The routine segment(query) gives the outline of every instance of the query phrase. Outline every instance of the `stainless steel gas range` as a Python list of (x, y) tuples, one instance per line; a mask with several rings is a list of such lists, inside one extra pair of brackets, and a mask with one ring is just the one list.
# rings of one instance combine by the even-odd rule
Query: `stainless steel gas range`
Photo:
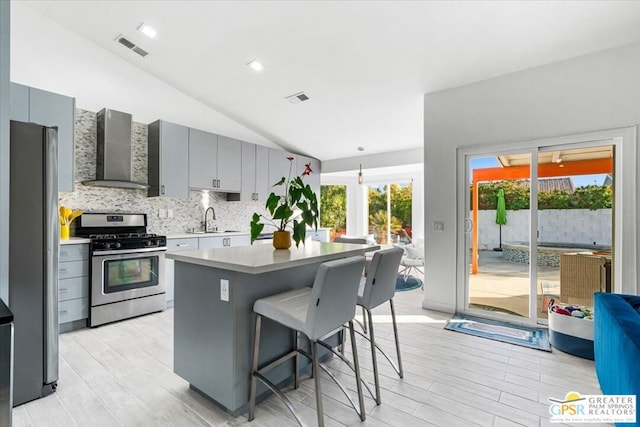
[(146, 233), (147, 218), (145, 214), (99, 213), (85, 213), (80, 216), (75, 235), (90, 238), (90, 301), (89, 326), (93, 327), (107, 323), (162, 310), (166, 308), (165, 293), (166, 288), (165, 277), (165, 267), (166, 237)]

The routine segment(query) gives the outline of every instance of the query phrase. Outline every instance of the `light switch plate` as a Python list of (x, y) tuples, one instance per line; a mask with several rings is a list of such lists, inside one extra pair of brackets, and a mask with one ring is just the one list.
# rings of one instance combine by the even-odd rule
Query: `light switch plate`
[(221, 301), (229, 301), (229, 281), (226, 279), (221, 279), (220, 282), (220, 295)]
[(443, 232), (444, 230), (444, 221), (433, 221), (432, 226), (432, 230), (435, 232)]
[(174, 217), (173, 214), (173, 210), (171, 209), (167, 209), (167, 216), (168, 218), (172, 218)]
[(164, 209), (160, 208), (159, 210), (158, 208), (158, 218), (166, 218), (166, 209)]

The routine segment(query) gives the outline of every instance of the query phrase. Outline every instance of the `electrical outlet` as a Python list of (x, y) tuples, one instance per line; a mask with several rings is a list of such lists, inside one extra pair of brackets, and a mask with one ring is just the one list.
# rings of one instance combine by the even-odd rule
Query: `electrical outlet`
[(166, 210), (161, 208), (159, 209), (158, 210), (158, 218), (165, 218), (166, 216)]
[(168, 218), (172, 218), (174, 217), (173, 214), (173, 210), (171, 209), (167, 209), (167, 216)]
[(229, 281), (226, 279), (221, 279), (220, 282), (220, 295), (221, 301), (229, 301)]

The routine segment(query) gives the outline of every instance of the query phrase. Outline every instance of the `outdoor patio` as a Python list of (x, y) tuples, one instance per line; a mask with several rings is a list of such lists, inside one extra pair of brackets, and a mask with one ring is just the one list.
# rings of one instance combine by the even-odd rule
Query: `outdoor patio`
[[(528, 317), (529, 303), (529, 265), (524, 263), (517, 263), (504, 260), (501, 252), (491, 251), (479, 251), (478, 274), (471, 274), (469, 280), (470, 305), (474, 307)], [(544, 286), (544, 295), (560, 295), (560, 272), (559, 268), (539, 266), (537, 282), (538, 306), (538, 317), (547, 318), (546, 309), (543, 304), (541, 282)]]

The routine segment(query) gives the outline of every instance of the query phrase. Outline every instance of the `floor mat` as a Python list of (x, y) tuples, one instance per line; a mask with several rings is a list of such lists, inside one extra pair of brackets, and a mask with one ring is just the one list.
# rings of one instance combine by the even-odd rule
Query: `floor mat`
[(445, 324), (445, 329), (494, 340), (550, 352), (551, 348), (549, 341), (548, 329), (544, 328), (531, 327), (519, 325), (460, 314), (457, 314)]
[(419, 288), (423, 286), (423, 281), (413, 276), (408, 276), (405, 281), (404, 275), (398, 274), (396, 282), (396, 292), (413, 290)]

